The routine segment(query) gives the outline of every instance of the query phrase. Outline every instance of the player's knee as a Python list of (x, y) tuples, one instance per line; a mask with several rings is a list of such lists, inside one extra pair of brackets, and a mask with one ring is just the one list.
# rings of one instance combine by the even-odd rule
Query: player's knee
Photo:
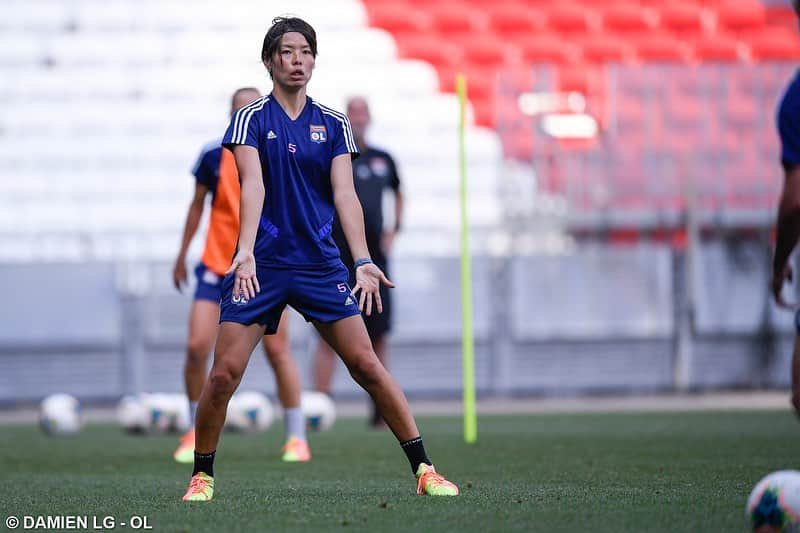
[(291, 362), (291, 353), (289, 349), (288, 343), (271, 346), (269, 350), (267, 350), (267, 356), (270, 363), (273, 367), (281, 367)]
[(228, 398), (232, 395), (239, 383), (241, 378), (241, 373), (229, 366), (223, 365), (215, 365), (211, 372), (209, 379), (210, 388), (212, 395), (215, 399)]
[(357, 382), (363, 386), (379, 382), (382, 376), (381, 372), (383, 368), (374, 353), (369, 351), (357, 359), (349, 368), (350, 373)]
[(210, 343), (204, 338), (200, 336), (190, 337), (187, 346), (187, 365), (191, 366), (200, 365), (205, 366), (206, 363), (211, 350)]

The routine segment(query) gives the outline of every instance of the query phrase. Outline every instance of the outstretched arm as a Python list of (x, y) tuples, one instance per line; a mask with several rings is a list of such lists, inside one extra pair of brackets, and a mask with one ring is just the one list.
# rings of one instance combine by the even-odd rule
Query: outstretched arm
[(196, 183), (194, 194), (187, 213), (181, 245), (173, 269), (173, 282), (176, 290), (181, 291), (187, 280), (186, 261), (186, 255), (190, 244), (198, 228), (204, 209), (204, 205), (205, 197), (209, 190), (207, 186), (200, 183)]
[(255, 242), (265, 194), (260, 161), (257, 149), (248, 145), (236, 145), (233, 150), (241, 182), (240, 203), (240, 224), (238, 244), (238, 251), (227, 273), (235, 272), (235, 279), (233, 291), (233, 295), (242, 295), (247, 298), (253, 298), (261, 290), (256, 275), (256, 267), (254, 253)]
[[(347, 242), (354, 260), (369, 259), (369, 253), (366, 241), (362, 209), (354, 188), (352, 170), (351, 155), (347, 153), (338, 156), (333, 159), (331, 169), (331, 176), (334, 204)], [(381, 282), (390, 287), (395, 287), (377, 266), (370, 262), (356, 267), (356, 285), (353, 289), (353, 293), (361, 291), (359, 299), (359, 308), (366, 311), (367, 315), (371, 315), (373, 298), (374, 298), (378, 313), (383, 311), (379, 290)]]

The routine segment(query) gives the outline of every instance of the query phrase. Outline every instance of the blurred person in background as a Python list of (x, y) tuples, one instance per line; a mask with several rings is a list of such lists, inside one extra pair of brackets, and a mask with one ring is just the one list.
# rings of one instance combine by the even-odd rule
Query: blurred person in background
[[(784, 181), (778, 207), (775, 250), (773, 264), (772, 289), (775, 300), (780, 306), (792, 308), (783, 298), (782, 291), (785, 281), (792, 281), (793, 273), (789, 259), (800, 238), (800, 72), (798, 72), (790, 83), (779, 105), (777, 116), (778, 131), (781, 143), (781, 161), (784, 172)], [(795, 309), (795, 319), (796, 335), (792, 363), (792, 394), (791, 401), (796, 413), (800, 416), (800, 309)], [(800, 0), (793, 0), (792, 5), (800, 18)]]
[[(458, 495), (458, 488), (436, 471), (426, 453), (420, 434), (403, 391), (376, 357), (359, 310), (382, 312), (379, 285), (393, 285), (369, 256), (364, 229), (364, 216), (353, 185), (352, 160), (359, 154), (347, 117), (307, 96), (307, 86), (315, 66), (317, 51), (316, 31), (306, 22), (295, 17), (276, 17), (264, 38), (260, 55), (273, 83), (273, 92), (236, 112), (223, 139), (223, 147), (233, 152), (241, 181), (241, 221), (236, 255), (223, 282), (220, 325), (212, 369), (201, 394), (197, 414), (194, 469), (183, 501), (211, 501), (214, 491), (214, 462), (228, 403), (241, 380), (251, 354), (263, 335), (276, 332), (287, 304), (299, 311), (342, 358), (355, 381), (370, 393), (405, 454), (416, 478), (416, 493), (440, 496)], [(331, 236), (334, 214), (338, 215), (354, 261), (356, 286), (349, 288), (349, 273)]]
[[(362, 97), (354, 97), (347, 102), (347, 113), (355, 140), (361, 155), (353, 163), (353, 173), (355, 189), (363, 209), (366, 238), (369, 254), (376, 265), (388, 276), (389, 272), (388, 258), (396, 233), (400, 230), (403, 211), (403, 199), (397, 167), (392, 157), (386, 152), (369, 145), (366, 140), (366, 133), (371, 121), (370, 111), (366, 100)], [(381, 286), (380, 291), (383, 307), (383, 313), (363, 314), (365, 325), (376, 354), (383, 365), (388, 368), (387, 335), (391, 328), (391, 291), (385, 286)], [(334, 351), (324, 340), (320, 339), (314, 361), (315, 386), (318, 391), (329, 394), (335, 365)], [(350, 284), (355, 285), (353, 270), (354, 261), (337, 216), (334, 222), (333, 237), (341, 253), (341, 259), (350, 272)], [(394, 226), (388, 230), (384, 228), (383, 209), (383, 194), (388, 189), (393, 190), (395, 202), (394, 208), (395, 220)], [(373, 401), (370, 423), (374, 428), (386, 428), (376, 405)]]
[[(212, 195), (210, 220), (203, 255), (195, 270), (197, 285), (189, 317), (189, 334), (184, 372), (185, 385), (189, 403), (191, 429), (181, 439), (180, 444), (172, 456), (179, 463), (191, 463), (194, 459), (195, 432), (194, 428), (197, 405), (208, 371), (208, 358), (214, 345), (220, 313), (221, 288), (224, 275), (235, 252), (239, 228), (239, 179), (233, 156), (229, 151), (224, 151), (219, 138), (204, 147), (192, 171), (196, 181), (194, 195), (188, 210), (181, 246), (173, 269), (173, 281), (179, 292), (187, 281), (186, 256), (189, 245), (196, 232), (203, 213), (206, 195)], [(301, 387), (298, 369), (291, 355), (288, 332), (288, 321), (285, 316), (276, 334), (263, 337), (263, 345), (269, 363), (275, 374), (279, 399), (284, 410), (286, 438), (282, 459), (288, 462), (307, 462), (311, 458), (305, 435), (305, 420), (300, 406)], [(237, 89), (232, 98), (231, 117), (237, 111), (261, 96), (259, 90), (252, 88)]]

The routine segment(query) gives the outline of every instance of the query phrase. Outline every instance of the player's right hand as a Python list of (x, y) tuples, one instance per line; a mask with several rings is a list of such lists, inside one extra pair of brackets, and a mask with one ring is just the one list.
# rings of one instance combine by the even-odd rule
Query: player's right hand
[(256, 264), (254, 255), (252, 251), (244, 250), (239, 250), (234, 258), (230, 268), (226, 271), (226, 275), (234, 273), (235, 277), (233, 289), (233, 296), (243, 296), (248, 299), (253, 299), (260, 290), (260, 286), (256, 276)]
[(181, 257), (176, 262), (173, 269), (173, 282), (176, 289), (180, 292), (182, 292), (183, 287), (187, 284), (187, 273), (186, 269), (185, 262)]
[(782, 270), (773, 272), (772, 284), (772, 290), (776, 303), (780, 306), (786, 308), (791, 309), (794, 307), (785, 301), (782, 295), (782, 290), (785, 282), (787, 281), (791, 282), (793, 278), (793, 271), (791, 265), (787, 264)]

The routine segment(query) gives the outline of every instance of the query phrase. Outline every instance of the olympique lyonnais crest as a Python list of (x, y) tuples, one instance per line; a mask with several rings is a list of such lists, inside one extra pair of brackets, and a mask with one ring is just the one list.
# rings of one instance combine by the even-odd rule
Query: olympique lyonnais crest
[(310, 125), (310, 139), (311, 141), (319, 144), (327, 141), (327, 131), (325, 125)]

